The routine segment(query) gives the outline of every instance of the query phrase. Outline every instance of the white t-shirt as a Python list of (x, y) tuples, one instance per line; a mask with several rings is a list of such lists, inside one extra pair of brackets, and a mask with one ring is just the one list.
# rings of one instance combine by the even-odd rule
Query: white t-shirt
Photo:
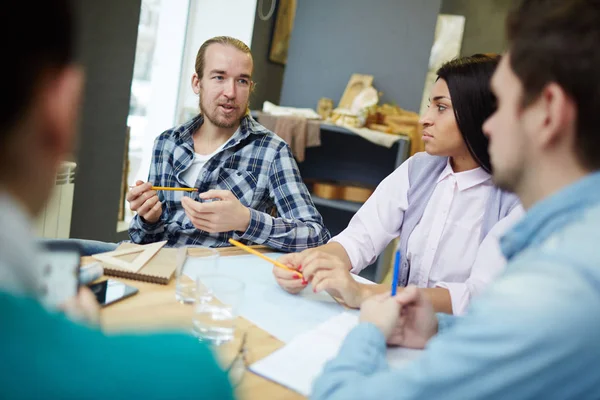
[(181, 175), (181, 177), (186, 184), (190, 187), (195, 187), (197, 179), (201, 171), (204, 166), (210, 159), (221, 151), (227, 142), (224, 143), (212, 153), (207, 155), (202, 155), (194, 152), (194, 158), (190, 167), (185, 171)]

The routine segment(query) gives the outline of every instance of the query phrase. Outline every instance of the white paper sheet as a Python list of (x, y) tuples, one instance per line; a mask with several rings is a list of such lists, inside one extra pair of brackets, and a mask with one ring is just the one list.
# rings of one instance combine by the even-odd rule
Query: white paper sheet
[[(253, 255), (221, 257), (219, 261), (219, 273), (230, 275), (244, 281), (246, 285), (243, 304), (240, 313), (244, 317), (282, 341), (288, 343), (298, 334), (308, 331), (323, 322), (345, 311), (358, 314), (358, 311), (347, 309), (337, 303), (326, 292), (314, 293), (309, 285), (304, 291), (297, 295), (290, 294), (281, 289), (273, 277), (271, 264)], [(199, 262), (193, 257), (189, 257), (186, 261), (186, 275), (195, 280), (197, 268), (194, 264)], [(268, 253), (267, 256), (276, 259), (282, 255), (281, 253)], [(360, 283), (373, 283), (363, 278), (354, 277)]]
[[(355, 314), (343, 313), (330, 319), (311, 330), (299, 335), (284, 347), (250, 366), (250, 370), (255, 373), (280, 384), (305, 396), (309, 396), (314, 380), (319, 376), (327, 362), (336, 356), (346, 336), (352, 328), (358, 324), (358, 318)], [(398, 348), (389, 348), (387, 352), (387, 358), (391, 368), (398, 368), (410, 361), (415, 359), (421, 354), (421, 350)]]

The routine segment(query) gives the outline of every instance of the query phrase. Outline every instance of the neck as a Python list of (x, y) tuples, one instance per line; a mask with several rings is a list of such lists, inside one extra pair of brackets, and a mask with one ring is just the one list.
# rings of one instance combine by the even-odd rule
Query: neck
[(215, 125), (207, 118), (205, 118), (201, 126), (196, 132), (194, 136), (197, 137), (203, 141), (209, 142), (213, 142), (220, 141), (223, 143), (231, 137), (239, 127), (241, 123), (238, 123), (234, 126), (230, 128), (222, 128)]
[(28, 216), (33, 218), (36, 214), (37, 215), (43, 204), (40, 205), (36, 195), (27, 195), (28, 192), (26, 187), (19, 187), (22, 186), (18, 182), (10, 181), (3, 179), (0, 183), (0, 190), (8, 194), (13, 200), (21, 205)]
[(525, 209), (528, 209), (540, 201), (558, 192), (589, 174), (591, 171), (581, 166), (577, 160), (562, 158), (550, 159), (543, 163), (538, 164), (535, 168), (526, 168), (532, 172), (520, 180), (523, 182), (516, 188), (515, 192), (520, 199)]
[(465, 155), (459, 156), (454, 156), (450, 157), (450, 164), (454, 172), (458, 173), (475, 169), (479, 167), (477, 163), (469, 153)]
[[(0, 187), (8, 193), (14, 200), (20, 204), (26, 214), (33, 219), (42, 211), (54, 188), (57, 172), (64, 155), (54, 136), (50, 141), (50, 135), (44, 133), (37, 118), (30, 118), (24, 120), (12, 135), (12, 140), (8, 143), (3, 143), (4, 148), (0, 148)], [(1, 151), (9, 148), (11, 151)]]
[(30, 155), (25, 155), (15, 146), (13, 155), (8, 155), (5, 159), (8, 163), (0, 163), (0, 187), (22, 206), (25, 212), (31, 217), (37, 216), (44, 206), (49, 198), (54, 186), (59, 162), (57, 158), (49, 157), (42, 152), (36, 150), (36, 146), (30, 146), (28, 150)]
[(54, 184), (56, 173), (56, 168), (48, 167), (51, 163), (45, 163), (42, 155), (31, 145), (29, 149), (33, 162), (25, 163), (19, 161), (29, 158), (22, 153), (16, 145), (14, 146), (15, 152), (3, 156), (3, 162), (0, 162), (0, 188), (22, 206), (24, 211), (31, 217), (35, 217), (42, 209), (50, 191)]

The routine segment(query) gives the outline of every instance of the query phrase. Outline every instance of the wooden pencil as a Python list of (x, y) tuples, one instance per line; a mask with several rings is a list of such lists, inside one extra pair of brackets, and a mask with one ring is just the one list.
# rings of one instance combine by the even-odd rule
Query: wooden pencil
[[(152, 186), (151, 188), (152, 190), (171, 191), (182, 191), (191, 192), (198, 191), (198, 189), (196, 188), (176, 187), (170, 187), (156, 186)], [(130, 186), (130, 188), (133, 188), (137, 186), (135, 186)]]
[(290, 268), (283, 264), (243, 244), (233, 239), (229, 239), (229, 243), (239, 248), (244, 250), (249, 253), (259, 257), (268, 262), (278, 267), (291, 272), (296, 273), (299, 277), (303, 279), (303, 275), (299, 272)]
[(152, 190), (171, 191), (184, 191), (191, 192), (198, 191), (198, 189), (196, 188), (176, 187), (166, 187), (158, 186), (154, 186), (153, 185)]

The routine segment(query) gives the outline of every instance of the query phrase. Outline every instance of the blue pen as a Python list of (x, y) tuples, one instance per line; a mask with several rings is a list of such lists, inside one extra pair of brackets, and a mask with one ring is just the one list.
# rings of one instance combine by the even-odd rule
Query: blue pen
[(391, 295), (394, 296), (396, 295), (398, 283), (399, 275), (400, 260), (401, 256), (399, 248), (396, 252), (394, 266), (392, 284), (391, 291)]

